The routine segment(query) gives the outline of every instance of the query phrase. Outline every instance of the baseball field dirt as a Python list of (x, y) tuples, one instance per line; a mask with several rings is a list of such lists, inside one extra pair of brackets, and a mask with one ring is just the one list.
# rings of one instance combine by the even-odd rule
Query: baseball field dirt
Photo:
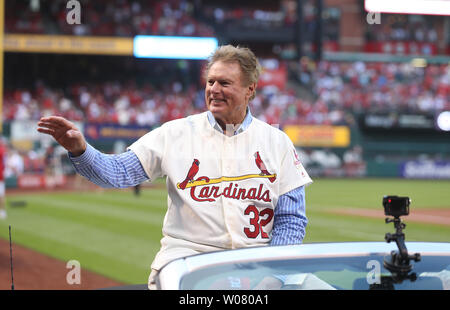
[[(414, 222), (435, 224), (439, 225), (450, 226), (450, 210), (446, 209), (422, 209), (424, 210), (417, 209), (406, 217), (404, 218), (408, 221)], [(343, 209), (334, 210), (333, 213), (340, 214), (352, 215), (377, 218), (382, 218), (386, 217), (384, 214), (383, 210), (362, 209), (352, 208), (347, 208)]]
[[(91, 290), (121, 286), (124, 284), (86, 270), (81, 265), (80, 280), (80, 284), (68, 284), (66, 279), (67, 275), (72, 269), (66, 267), (66, 263), (41, 254), (26, 248), (19, 245), (12, 244), (13, 264), (14, 289), (19, 290)], [(10, 290), (12, 281), (11, 275), (10, 254), (9, 242), (0, 239), (0, 290)]]

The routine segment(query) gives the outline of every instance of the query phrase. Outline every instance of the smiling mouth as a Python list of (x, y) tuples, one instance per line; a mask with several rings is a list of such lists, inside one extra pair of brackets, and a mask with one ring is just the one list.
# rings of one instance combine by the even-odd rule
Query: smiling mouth
[(217, 104), (222, 104), (226, 102), (224, 99), (210, 99), (210, 103), (214, 105)]

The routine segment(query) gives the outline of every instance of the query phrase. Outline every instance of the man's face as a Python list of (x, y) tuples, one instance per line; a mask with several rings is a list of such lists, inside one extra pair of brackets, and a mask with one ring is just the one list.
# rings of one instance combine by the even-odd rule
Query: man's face
[(211, 66), (206, 78), (205, 97), (205, 101), (208, 109), (214, 116), (221, 126), (226, 126), (226, 124), (237, 124), (242, 122), (245, 116), (248, 102), (255, 88), (255, 84), (244, 86), (242, 74), (239, 64), (234, 62), (226, 62), (218, 61)]

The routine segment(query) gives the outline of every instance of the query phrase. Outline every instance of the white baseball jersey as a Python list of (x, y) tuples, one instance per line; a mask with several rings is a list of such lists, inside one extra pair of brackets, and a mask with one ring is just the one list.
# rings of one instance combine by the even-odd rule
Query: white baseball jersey
[(312, 182), (299, 160), (292, 143), (285, 133), (261, 121), (254, 118), (246, 130), (234, 136), (227, 136), (214, 129), (209, 123), (206, 112), (169, 122), (145, 135), (129, 147), (139, 158), (150, 180), (167, 175), (168, 209), (164, 219), (162, 245), (152, 264), (152, 269), (158, 270), (165, 264), (174, 259), (184, 256), (210, 251), (264, 245), (270, 242), (273, 223), (274, 209), (280, 196), (298, 187)]

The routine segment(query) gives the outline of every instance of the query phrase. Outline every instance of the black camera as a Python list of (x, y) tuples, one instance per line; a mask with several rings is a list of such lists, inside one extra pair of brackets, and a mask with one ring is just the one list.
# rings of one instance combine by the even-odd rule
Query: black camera
[(409, 206), (411, 201), (409, 197), (389, 196), (384, 196), (383, 199), (383, 203), (385, 215), (390, 216), (398, 217), (402, 216), (410, 214), (409, 213)]

